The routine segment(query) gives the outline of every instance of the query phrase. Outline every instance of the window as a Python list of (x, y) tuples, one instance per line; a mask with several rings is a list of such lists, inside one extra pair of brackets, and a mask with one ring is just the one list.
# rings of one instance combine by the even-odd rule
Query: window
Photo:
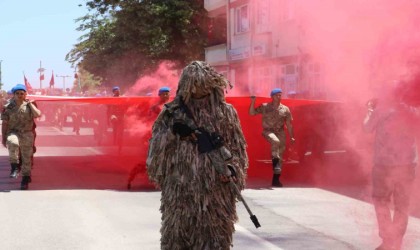
[(281, 0), (281, 13), (280, 13), (282, 22), (283, 21), (286, 21), (294, 19), (295, 4), (293, 0)]
[(249, 31), (250, 27), (249, 9), (248, 5), (244, 5), (235, 9), (235, 21), (236, 21), (235, 25), (236, 29), (236, 33), (243, 33)]
[(254, 86), (256, 94), (260, 94), (265, 95), (272, 89), (273, 83), (273, 72), (271, 66), (264, 66), (260, 67), (256, 67), (255, 70), (255, 86)]
[(282, 73), (285, 75), (291, 75), (296, 73), (296, 66), (293, 64), (288, 64), (282, 67)]
[(285, 65), (281, 65), (282, 79), (281, 85), (283, 89), (283, 93), (289, 94), (289, 93), (293, 92), (297, 92), (298, 78), (298, 66), (294, 64), (287, 64)]
[(260, 0), (256, 3), (258, 3), (257, 10), (257, 15), (256, 26), (257, 32), (264, 32), (268, 31), (270, 26), (269, 23), (269, 0)]
[(309, 92), (312, 97), (319, 98), (321, 97), (325, 90), (325, 86), (323, 86), (322, 77), (322, 67), (320, 63), (318, 62), (312, 62), (308, 64), (307, 79), (308, 77)]

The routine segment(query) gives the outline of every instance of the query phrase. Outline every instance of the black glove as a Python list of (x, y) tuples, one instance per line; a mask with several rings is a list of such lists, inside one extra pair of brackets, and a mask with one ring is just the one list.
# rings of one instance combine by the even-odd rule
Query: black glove
[(174, 134), (177, 134), (181, 136), (179, 137), (187, 137), (191, 135), (194, 131), (189, 126), (184, 123), (180, 122), (175, 122), (173, 125), (172, 129)]

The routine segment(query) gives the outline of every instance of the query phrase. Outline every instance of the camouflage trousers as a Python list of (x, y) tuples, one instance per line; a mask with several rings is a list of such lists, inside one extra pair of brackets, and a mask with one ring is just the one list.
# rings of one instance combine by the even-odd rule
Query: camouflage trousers
[(273, 166), (273, 170), (274, 174), (280, 174), (282, 169), (282, 164), (283, 154), (285, 150), (286, 146), (285, 141), (285, 133), (283, 132), (278, 132), (264, 131), (263, 134), (264, 138), (270, 143), (271, 147), (271, 155), (272, 159), (278, 159), (277, 165)]
[(19, 150), (20, 148), (22, 164), (21, 169), (22, 176), (31, 176), (32, 161), (34, 138), (34, 133), (31, 131), (27, 131), (25, 132), (21, 132), (17, 133), (13, 132), (8, 135), (6, 143), (8, 150), (10, 163), (19, 163)]
[[(372, 194), (378, 223), (379, 235), (385, 242), (395, 243), (400, 244), (407, 228), (409, 213), (409, 207), (411, 191), (415, 175), (415, 168), (411, 165), (403, 165), (399, 166), (374, 166), (372, 173)], [(394, 212), (392, 217), (391, 215), (390, 203), (393, 199), (394, 207)]]

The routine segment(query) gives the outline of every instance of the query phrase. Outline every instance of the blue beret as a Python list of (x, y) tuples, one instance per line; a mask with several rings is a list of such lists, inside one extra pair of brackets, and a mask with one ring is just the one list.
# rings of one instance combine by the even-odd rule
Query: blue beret
[(272, 90), (270, 94), (270, 96), (272, 96), (279, 93), (283, 93), (282, 92), (281, 88), (276, 88)]
[(12, 93), (14, 93), (19, 90), (23, 90), (23, 91), (27, 92), (26, 86), (22, 84), (18, 84), (12, 88)]
[(120, 90), (121, 89), (117, 86), (114, 86), (112, 89), (112, 91)]
[(161, 87), (158, 92), (158, 96), (159, 95), (165, 92), (170, 92), (170, 88), (168, 87)]

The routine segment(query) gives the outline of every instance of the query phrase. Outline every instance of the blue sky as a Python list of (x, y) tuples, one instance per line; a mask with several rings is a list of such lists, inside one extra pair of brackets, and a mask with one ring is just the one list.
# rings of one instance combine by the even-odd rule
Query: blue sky
[[(41, 82), (43, 88), (48, 87), (53, 70), (55, 75), (59, 75), (63, 76), (68, 75), (72, 77), (65, 78), (65, 83), (66, 87), (71, 86), (73, 82), (74, 70), (69, 63), (65, 61), (65, 56), (73, 47), (77, 42), (82, 33), (75, 30), (80, 25), (74, 21), (77, 18), (83, 16), (88, 13), (83, 0), (10, 0), (0, 0), (0, 54), (3, 88), (4, 90), (8, 90), (18, 83), (23, 83), (23, 71), (33, 88), (40, 88), (39, 74), (37, 71), (42, 61), (42, 67), (46, 69), (45, 74), (45, 80)], [(56, 88), (63, 88), (63, 77), (55, 77), (55, 84)], [(82, 3), (81, 7), (77, 6)]]

